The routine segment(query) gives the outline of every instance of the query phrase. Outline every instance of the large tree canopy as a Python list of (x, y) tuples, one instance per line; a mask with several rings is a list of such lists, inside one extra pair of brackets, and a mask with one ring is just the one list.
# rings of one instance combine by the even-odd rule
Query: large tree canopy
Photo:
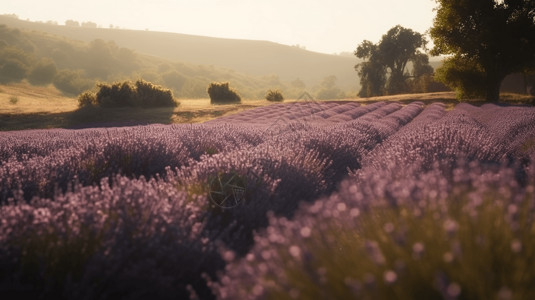
[(395, 94), (407, 91), (407, 78), (412, 77), (417, 73), (412, 76), (406, 72), (407, 64), (410, 62), (419, 67), (418, 72), (421, 73), (425, 71), (432, 73), (432, 67), (427, 68), (428, 64), (427, 56), (419, 50), (425, 48), (426, 42), (425, 38), (419, 33), (398, 25), (391, 29), (384, 35), (379, 43), (375, 44), (366, 40), (361, 43), (354, 53), (357, 57), (365, 60), (354, 67), (359, 73), (361, 84), (361, 89), (359, 96), (366, 97), (387, 94)]
[(435, 45), (432, 54), (437, 55), (450, 55), (446, 60), (444, 65), (438, 72), (442, 81), (457, 90), (461, 96), (485, 96), (488, 101), (499, 101), (499, 91), (501, 83), (506, 76), (514, 72), (519, 72), (535, 66), (535, 0), (436, 0), (438, 4), (437, 13), (430, 33)]

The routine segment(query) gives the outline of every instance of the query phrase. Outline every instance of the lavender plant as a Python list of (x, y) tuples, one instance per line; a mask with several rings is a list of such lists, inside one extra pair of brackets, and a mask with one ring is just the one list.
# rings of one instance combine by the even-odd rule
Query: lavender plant
[(232, 298), (442, 298), (532, 298), (533, 228), (535, 112), (532, 107), (471, 106), (463, 103), (447, 113), (442, 104), (424, 105), (418, 102), (407, 105), (381, 102), (365, 105), (353, 103), (300, 102), (270, 105), (195, 125), (160, 125), (74, 130), (36, 130), (0, 133), (0, 291), (18, 296), (69, 298)]
[(35, 199), (27, 204), (23, 202), (11, 203), (0, 208), (2, 219), (0, 226), (0, 260), (2, 267), (0, 274), (0, 290), (17, 294), (43, 297), (92, 299), (97, 298), (140, 298), (153, 297), (161, 299), (183, 298), (189, 296), (188, 285), (202, 291), (201, 273), (215, 274), (215, 270), (221, 267), (221, 261), (214, 244), (207, 242), (212, 238), (202, 229), (205, 225), (199, 208), (186, 201), (186, 195), (177, 191), (173, 186), (154, 179), (148, 181), (142, 178), (133, 180), (118, 175), (111, 185), (104, 179), (99, 186), (82, 187), (79, 183), (69, 191), (52, 199)]
[[(366, 181), (349, 180), (344, 182), (339, 192), (301, 208), (293, 221), (271, 215), (269, 227), (255, 237), (255, 246), (243, 259), (227, 254), (228, 264), (218, 283), (211, 282), (212, 288), (220, 299), (378, 299), (529, 299), (535, 296), (535, 290), (531, 284), (535, 276), (534, 210), (535, 204), (535, 178), (532, 172), (524, 185), (514, 181), (514, 169), (471, 163), (452, 171), (461, 174), (451, 182), (444, 178), (440, 169), (415, 174), (405, 180), (419, 185), (418, 193), (410, 193), (410, 189), (390, 189), (390, 199), (384, 198), (384, 192), (367, 185)], [(392, 184), (387, 180), (374, 177), (375, 181), (384, 180), (383, 185)], [(404, 182), (394, 184), (402, 186)]]

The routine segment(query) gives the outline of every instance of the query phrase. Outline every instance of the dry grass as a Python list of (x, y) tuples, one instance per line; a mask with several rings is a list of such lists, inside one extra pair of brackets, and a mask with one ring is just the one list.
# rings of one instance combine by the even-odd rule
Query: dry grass
[(207, 121), (215, 118), (253, 108), (272, 104), (273, 103), (266, 100), (242, 100), (242, 104), (210, 105), (210, 99), (180, 99), (180, 106), (174, 110), (171, 123), (195, 123)]
[[(13, 114), (57, 113), (61, 113), (73, 111), (77, 108), (77, 100), (72, 98), (66, 97), (53, 86), (42, 87), (38, 86), (31, 86), (26, 83), (15, 83), (17, 84), (4, 85), (0, 86), (0, 114)], [(15, 104), (11, 99), (18, 99)]]
[(382, 101), (397, 101), (403, 103), (407, 103), (415, 101), (421, 101), (428, 104), (435, 102), (441, 102), (445, 104), (447, 110), (453, 109), (459, 102), (456, 98), (455, 92), (436, 92), (434, 93), (425, 93), (409, 94), (395, 95), (383, 96), (364, 98), (358, 98), (357, 101), (364, 103), (370, 103)]
[[(32, 86), (25, 82), (16, 84), (0, 85), (0, 130), (15, 130), (35, 128), (69, 128), (115, 126), (154, 123), (168, 124), (173, 123), (194, 123), (203, 122), (211, 119), (257, 107), (272, 104), (266, 100), (245, 100), (240, 104), (218, 105), (211, 105), (209, 99), (179, 99), (180, 105), (175, 108), (156, 108), (152, 109), (122, 108), (91, 110), (79, 110), (77, 99), (65, 96), (52, 86), (42, 87)], [(17, 98), (16, 102), (11, 99)]]
[[(266, 100), (242, 100), (242, 104), (211, 105), (209, 99), (179, 99), (180, 105), (175, 108), (156, 108), (152, 109), (124, 108), (89, 110), (78, 110), (77, 99), (64, 96), (53, 86), (42, 87), (32, 86), (27, 83), (18, 83), (7, 85), (0, 85), (0, 130), (15, 130), (35, 128), (70, 128), (116, 126), (156, 123), (168, 124), (175, 123), (197, 123), (254, 108), (274, 104)], [(394, 101), (405, 103), (416, 101), (421, 101), (427, 104), (435, 102), (441, 102), (446, 104), (447, 109), (453, 108), (458, 102), (453, 92), (442, 92), (441, 93), (411, 94), (351, 99), (337, 99), (338, 102), (347, 101), (355, 101), (365, 104), (381, 101)], [(509, 94), (505, 94), (501, 96), (506, 103), (533, 103), (533, 96), (528, 96)], [(283, 102), (294, 102), (297, 100), (286, 100)]]

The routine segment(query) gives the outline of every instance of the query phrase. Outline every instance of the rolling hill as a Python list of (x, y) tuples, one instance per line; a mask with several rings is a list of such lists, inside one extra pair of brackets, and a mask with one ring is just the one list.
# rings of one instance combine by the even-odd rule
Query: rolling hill
[(173, 61), (199, 65), (222, 67), (253, 76), (276, 76), (283, 81), (290, 81), (298, 79), (305, 83), (307, 88), (319, 84), (324, 78), (335, 75), (337, 79), (336, 85), (345, 92), (351, 94), (355, 94), (359, 87), (358, 78), (353, 66), (359, 61), (354, 57), (324, 54), (309, 51), (296, 47), (283, 45), (267, 41), (227, 39), (172, 33), (117, 29), (77, 27), (25, 21), (9, 16), (0, 16), (0, 24), (4, 24), (10, 27), (43, 32), (85, 42), (89, 42), (98, 39), (115, 42), (118, 46), (128, 48), (137, 52)]

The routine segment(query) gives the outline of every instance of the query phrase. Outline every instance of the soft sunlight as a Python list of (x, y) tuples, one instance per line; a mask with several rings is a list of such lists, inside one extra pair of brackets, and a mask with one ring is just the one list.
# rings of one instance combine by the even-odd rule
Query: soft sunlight
[(2, 4), (1, 12), (5, 14), (16, 14), (20, 18), (35, 21), (54, 21), (61, 25), (67, 20), (92, 21), (105, 28), (111, 25), (122, 28), (172, 32), (217, 37), (262, 40), (266, 40), (288, 45), (299, 45), (313, 51), (328, 53), (352, 52), (363, 39), (376, 41), (390, 28), (398, 24), (423, 33), (432, 25), (434, 1), (430, 0), (403, 1), (395, 0), (360, 1), (344, 0), (321, 1), (296, 0), (292, 1), (278, 0), (267, 1), (221, 0), (174, 1), (170, 0), (140, 1), (123, 0), (111, 1), (106, 0), (82, 1), (56, 0), (47, 1), (35, 0), (9, 0)]

